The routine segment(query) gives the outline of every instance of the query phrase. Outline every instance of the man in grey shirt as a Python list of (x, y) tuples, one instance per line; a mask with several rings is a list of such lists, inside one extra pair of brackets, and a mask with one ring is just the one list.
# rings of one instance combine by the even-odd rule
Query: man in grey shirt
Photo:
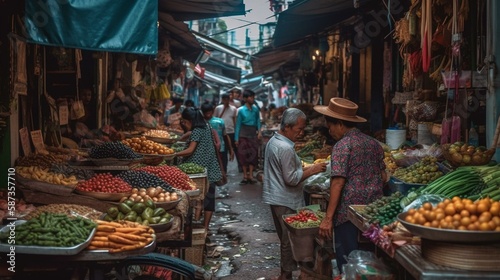
[(296, 213), (297, 209), (305, 206), (303, 190), (300, 183), (310, 176), (326, 170), (326, 163), (315, 164), (302, 168), (302, 162), (295, 152), (294, 148), (295, 142), (299, 136), (303, 133), (306, 126), (306, 115), (298, 109), (294, 108), (289, 108), (283, 113), (279, 131), (270, 139), (265, 148), (264, 165), (263, 196), (263, 202), (270, 205), (273, 218), (277, 233), (280, 239), (281, 246), (281, 276), (277, 279), (292, 279), (292, 272), (297, 269), (297, 264), (293, 258), (288, 232), (281, 215)]

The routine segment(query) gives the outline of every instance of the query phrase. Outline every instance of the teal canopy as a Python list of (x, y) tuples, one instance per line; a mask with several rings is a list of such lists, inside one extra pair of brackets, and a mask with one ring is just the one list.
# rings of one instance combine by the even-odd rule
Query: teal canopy
[(114, 0), (40, 0), (38, 1), (25, 1), (25, 20), (27, 31), (28, 42), (37, 44), (102, 51), (122, 52), (152, 55), (156, 55), (158, 48), (158, 0), (122, 0), (118, 1)]

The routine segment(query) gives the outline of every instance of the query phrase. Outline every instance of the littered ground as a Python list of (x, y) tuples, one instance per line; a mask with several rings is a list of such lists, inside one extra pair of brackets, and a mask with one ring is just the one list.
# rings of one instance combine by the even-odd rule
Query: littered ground
[[(213, 271), (214, 278), (227, 280), (254, 279), (262, 280), (275, 278), (280, 272), (279, 264), (280, 254), (279, 240), (273, 223), (269, 205), (262, 202), (262, 183), (239, 185), (244, 175), (239, 172), (236, 162), (229, 162), (228, 171), (228, 184), (218, 188), (216, 201), (217, 209), (212, 219), (206, 248), (205, 263), (204, 267)], [(295, 271), (293, 279), (299, 279), (300, 271)]]

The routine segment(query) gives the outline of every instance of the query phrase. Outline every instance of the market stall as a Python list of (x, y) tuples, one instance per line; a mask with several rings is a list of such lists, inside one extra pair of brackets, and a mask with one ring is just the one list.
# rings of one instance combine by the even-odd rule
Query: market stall
[(388, 182), (392, 193), (368, 205), (351, 205), (348, 214), (349, 219), (362, 233), (363, 239), (376, 245), (376, 253), (386, 261), (397, 264), (398, 271), (394, 272), (397, 278), (434, 279), (445, 277), (456, 279), (497, 279), (500, 275), (496, 261), (500, 253), (498, 249), (500, 222), (498, 214), (499, 202), (497, 173), (500, 169), (500, 165), (490, 160), (494, 150), (458, 143), (425, 148), (420, 151), (406, 152), (402, 150), (386, 153), (386, 163), (388, 168), (393, 167), (391, 180)]
[[(185, 250), (198, 244), (196, 239), (193, 244), (193, 227), (192, 223), (196, 206), (202, 204), (208, 186), (206, 168), (192, 164), (182, 164), (174, 165), (174, 145), (177, 139), (173, 137), (149, 140), (145, 137), (162, 137), (156, 132), (155, 136), (147, 135), (132, 137), (119, 141), (107, 142), (88, 149), (73, 149), (46, 147), (45, 152), (17, 158), (15, 171), (17, 194), (25, 202), (36, 206), (35, 210), (27, 215), (19, 215), (19, 219), (30, 221), (38, 215), (61, 212), (75, 216), (89, 218), (99, 223), (128, 221), (150, 228), (154, 233), (154, 242), (137, 252), (138, 255), (167, 248), (173, 250), (179, 258), (186, 257)], [(98, 261), (100, 256), (77, 252), (67, 261)], [(115, 260), (116, 254), (111, 258), (105, 256), (101, 259)], [(82, 244), (81, 247), (94, 246), (90, 243)]]

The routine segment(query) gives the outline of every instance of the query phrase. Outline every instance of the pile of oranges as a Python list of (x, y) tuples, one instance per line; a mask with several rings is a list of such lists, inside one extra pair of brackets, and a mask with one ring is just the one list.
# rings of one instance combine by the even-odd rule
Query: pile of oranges
[(487, 198), (480, 199), (475, 201), (466, 198), (454, 197), (451, 199), (446, 199), (435, 206), (428, 202), (418, 209), (410, 209), (405, 217), (405, 221), (411, 223), (429, 227), (445, 229), (480, 231), (495, 231), (500, 232), (500, 202)]

